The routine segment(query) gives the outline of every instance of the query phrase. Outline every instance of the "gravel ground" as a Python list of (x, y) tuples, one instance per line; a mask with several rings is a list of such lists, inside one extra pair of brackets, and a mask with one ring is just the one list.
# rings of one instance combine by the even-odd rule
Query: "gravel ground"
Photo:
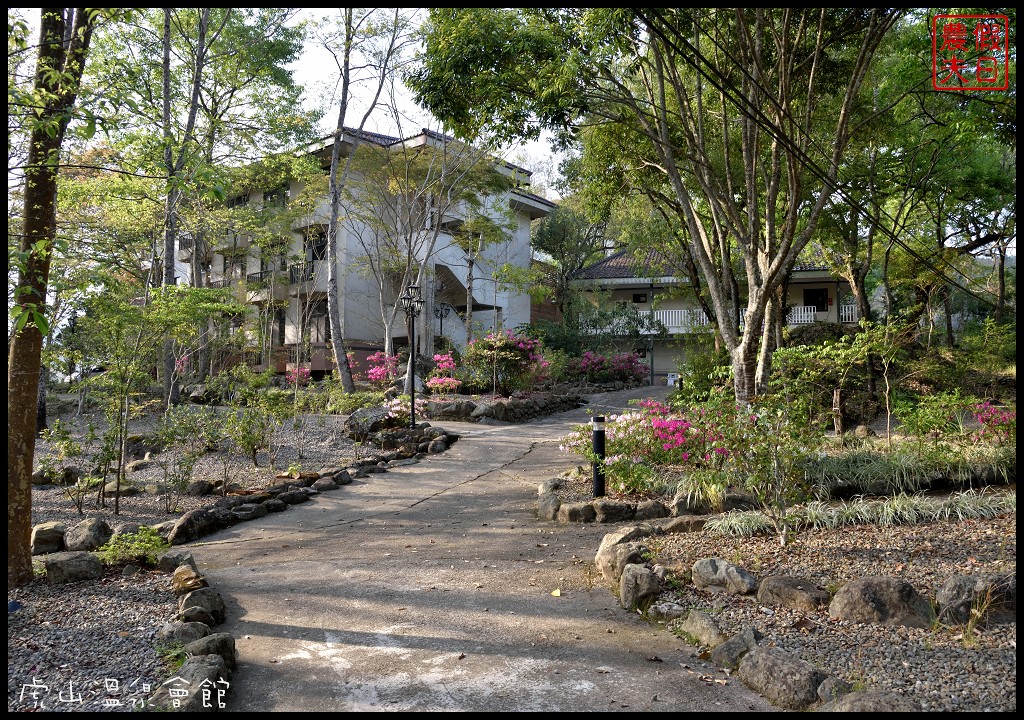
[[(125, 578), (116, 567), (100, 582), (53, 588), (38, 580), (7, 595), (22, 608), (9, 613), (8, 648), (9, 710), (130, 711), (148, 694), (143, 689), (170, 675), (154, 649), (153, 635), (176, 611), (167, 574), (143, 571)], [(967, 633), (964, 627), (935, 627), (927, 630), (873, 626), (832, 621), (826, 612), (799, 613), (761, 607), (753, 598), (711, 595), (686, 584), (680, 589), (667, 589), (663, 598), (710, 612), (726, 635), (751, 625), (764, 634), (765, 640), (860, 688), (891, 689), (919, 703), (923, 711), (1016, 711), (1016, 623), (982, 626)], [(742, 565), (759, 577), (784, 574), (802, 576), (831, 591), (847, 581), (872, 574), (903, 577), (930, 600), (940, 582), (955, 574), (1015, 572), (1016, 548), (1015, 515), (988, 520), (937, 523), (907, 527), (862, 527), (800, 533), (785, 550), (772, 538), (729, 539), (701, 532), (662, 537), (655, 548), (659, 562), (684, 574), (698, 558), (717, 557)], [(301, 459), (297, 432), (288, 427), (277, 467), (299, 462), (306, 470), (338, 464), (368, 451), (343, 438), (338, 417), (325, 422), (309, 419), (303, 429)], [(176, 514), (165, 513), (162, 496), (142, 495), (122, 499), (120, 515), (86, 506), (86, 515), (102, 517), (112, 526), (126, 522), (154, 524), (211, 500), (182, 497)], [(33, 524), (46, 520), (79, 521), (73, 507), (56, 488), (41, 487), (33, 492)], [(246, 461), (232, 460), (228, 470), (231, 480), (249, 488), (269, 482), (273, 475), (261, 455), (261, 469)], [(221, 478), (225, 468), (215, 452), (202, 459), (193, 477)], [(153, 465), (130, 476), (133, 481), (152, 484), (162, 479), (161, 469)], [(141, 432), (149, 421), (142, 420), (132, 430)], [(36, 453), (48, 451), (41, 442)]]
[[(826, 610), (810, 613), (761, 606), (753, 596), (728, 596), (699, 590), (687, 580), (694, 561), (717, 557), (743, 567), (760, 579), (774, 574), (802, 577), (833, 594), (842, 584), (864, 576), (889, 576), (904, 579), (931, 602), (938, 587), (952, 575), (1014, 573), (1016, 569), (1016, 514), (981, 520), (953, 521), (894, 527), (858, 526), (835, 531), (802, 531), (783, 549), (775, 537), (731, 538), (704, 532), (681, 533), (654, 538), (651, 544), (657, 562), (669, 569), (669, 576), (682, 580), (659, 598), (709, 613), (727, 637), (750, 626), (764, 634), (763, 644), (774, 645), (861, 689), (891, 690), (918, 703), (923, 712), (1016, 711), (1016, 622), (981, 625), (969, 631), (963, 626), (941, 626), (923, 629), (871, 625), (832, 620)], [(560, 495), (566, 501), (592, 499), (590, 479), (571, 475)], [(989, 491), (1015, 493), (1015, 486), (1003, 486)]]

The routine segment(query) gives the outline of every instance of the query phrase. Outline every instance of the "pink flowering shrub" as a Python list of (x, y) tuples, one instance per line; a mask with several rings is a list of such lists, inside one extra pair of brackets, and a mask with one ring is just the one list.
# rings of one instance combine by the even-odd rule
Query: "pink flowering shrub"
[(543, 368), (544, 359), (541, 353), (541, 340), (508, 330), (492, 332), (485, 337), (470, 342), (463, 357), (462, 380), (476, 390), (491, 391), (497, 394), (509, 395), (512, 390), (528, 387), (538, 369)]
[(435, 367), (425, 384), (433, 394), (444, 395), (457, 392), (463, 382), (453, 376), (456, 369), (456, 364), (451, 353), (433, 355)]
[[(384, 403), (384, 407), (387, 411), (387, 422), (390, 427), (402, 427), (408, 425), (410, 418), (410, 397), (407, 395), (400, 395)], [(427, 406), (427, 400), (418, 396), (415, 401), (415, 411), (418, 419), (424, 419)]]
[(581, 378), (589, 382), (599, 383), (620, 381), (626, 383), (642, 382), (649, 371), (648, 367), (636, 353), (621, 353), (609, 356), (602, 355), (588, 350), (579, 358), (575, 369)]
[(380, 351), (368, 357), (369, 368), (366, 375), (368, 382), (379, 388), (384, 388), (392, 384), (397, 376), (399, 360), (397, 356), (390, 356), (382, 351)]
[(1016, 412), (1014, 408), (1003, 408), (994, 406), (987, 400), (972, 407), (975, 417), (981, 427), (975, 434), (976, 441), (1000, 445), (1016, 445)]
[(289, 385), (294, 385), (305, 386), (309, 382), (311, 375), (310, 368), (300, 367), (293, 370), (287, 370), (285, 374), (285, 379)]

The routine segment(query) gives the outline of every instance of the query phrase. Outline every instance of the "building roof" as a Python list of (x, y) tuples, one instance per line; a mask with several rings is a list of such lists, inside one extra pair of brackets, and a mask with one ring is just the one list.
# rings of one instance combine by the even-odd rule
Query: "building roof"
[(625, 249), (614, 253), (582, 269), (573, 275), (573, 280), (590, 280), (662, 277), (677, 274), (678, 268), (662, 253), (653, 249), (643, 250)]
[[(683, 274), (679, 263), (657, 249), (634, 249), (628, 248), (614, 253), (582, 269), (573, 275), (572, 280), (598, 280), (636, 278), (641, 279), (669, 277)], [(822, 271), (829, 271), (821, 262), (797, 262), (793, 268), (793, 272)]]

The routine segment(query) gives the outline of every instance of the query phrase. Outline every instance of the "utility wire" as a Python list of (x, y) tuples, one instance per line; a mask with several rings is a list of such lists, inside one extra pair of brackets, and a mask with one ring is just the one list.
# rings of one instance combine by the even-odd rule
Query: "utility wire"
[[(675, 29), (656, 11), (649, 12), (662, 23), (657, 24), (645, 15), (645, 9), (634, 9), (634, 14), (645, 23), (665, 44), (673, 49), (685, 63), (689, 65), (762, 129), (786, 147), (802, 165), (859, 214), (874, 224), (887, 237), (943, 280), (984, 304), (995, 307), (992, 301), (975, 293), (948, 276), (931, 261), (921, 255), (880, 222), (880, 218), (847, 193), (840, 183), (832, 181), (810, 156), (797, 146), (785, 131), (779, 127), (758, 108), (741, 95), (736, 95), (728, 86), (728, 80), (701, 52)], [(708, 33), (691, 18), (703, 33), (743, 72), (747, 79), (763, 93), (782, 114), (786, 114), (769, 90), (762, 85)], [(670, 39), (659, 25), (665, 25), (678, 40), (679, 44)], [(712, 77), (702, 68), (700, 63), (706, 65), (717, 77)], [(893, 218), (883, 210), (880, 215), (893, 222)], [(811, 146), (815, 144), (813, 137), (806, 135)], [(799, 129), (800, 124), (790, 118)]]

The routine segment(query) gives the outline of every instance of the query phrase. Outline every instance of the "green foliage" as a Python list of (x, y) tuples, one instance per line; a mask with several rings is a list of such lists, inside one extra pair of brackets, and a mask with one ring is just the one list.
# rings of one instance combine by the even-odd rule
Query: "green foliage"
[(903, 443), (890, 452), (884, 447), (863, 447), (809, 458), (803, 465), (803, 470), (820, 495), (829, 496), (856, 493), (887, 495), (918, 492), (941, 480), (961, 484), (991, 482), (1010, 482), (1015, 476), (1016, 460), (1015, 447), (994, 446), (977, 443), (962, 444), (938, 443), (928, 446)]
[(156, 566), (160, 554), (171, 548), (170, 544), (151, 528), (145, 526), (134, 533), (126, 533), (114, 535), (110, 540), (98, 550), (101, 561), (107, 565), (113, 565), (124, 562), (141, 562), (150, 567)]
[(165, 450), (154, 458), (154, 462), (163, 469), (166, 488), (165, 497), (165, 510), (172, 513), (177, 509), (176, 495), (183, 492), (192, 479), (192, 472), (198, 461), (211, 447), (215, 447), (223, 432), (222, 419), (212, 408), (181, 405), (169, 408), (157, 426), (155, 438)]
[(972, 406), (976, 403), (975, 399), (961, 397), (959, 390), (945, 392), (908, 399), (898, 399), (893, 401), (893, 410), (900, 422), (901, 431), (916, 438), (921, 442), (927, 440), (936, 441), (951, 433), (960, 434), (964, 433), (964, 424)]
[(721, 512), (729, 486), (729, 474), (722, 469), (710, 467), (700, 467), (686, 474), (677, 487), (677, 492), (685, 493), (687, 503), (694, 507), (707, 507), (713, 512)]
[(184, 646), (181, 642), (175, 641), (159, 643), (154, 647), (158, 656), (164, 664), (169, 675), (175, 675), (188, 658), (188, 653), (184, 650)]
[(715, 351), (714, 336), (708, 333), (698, 333), (687, 338), (683, 361), (679, 368), (678, 388), (670, 393), (669, 402), (674, 408), (683, 409), (706, 402), (714, 395), (730, 389), (732, 382), (732, 370), (728, 355), (724, 350)]
[(384, 404), (386, 394), (382, 391), (366, 391), (347, 393), (339, 383), (331, 386), (328, 392), (327, 411), (334, 414), (343, 415), (349, 415), (361, 408), (378, 406)]

